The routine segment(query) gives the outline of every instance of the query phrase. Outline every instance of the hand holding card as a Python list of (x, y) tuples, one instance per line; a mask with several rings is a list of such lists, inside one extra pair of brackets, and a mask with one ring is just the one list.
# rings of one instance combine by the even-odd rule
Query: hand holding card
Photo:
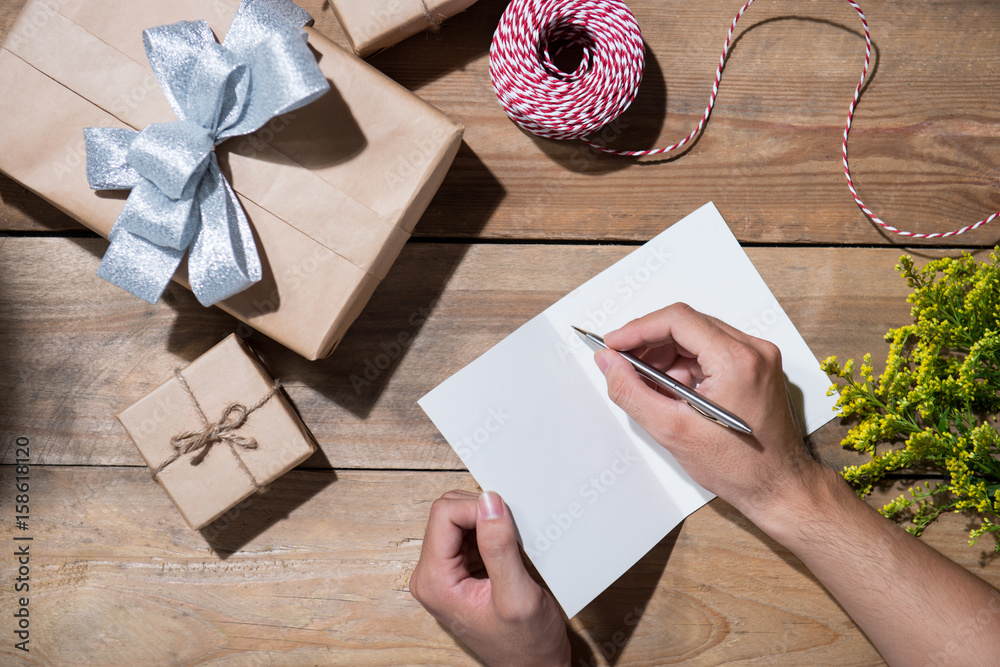
[(779, 347), (788, 381), (798, 387), (800, 420), (809, 433), (830, 419), (835, 399), (826, 395), (829, 382), (815, 358), (760, 277), (714, 206), (707, 204), (553, 305), (421, 399), (420, 403), (482, 487), (502, 494), (515, 520), (523, 548), (568, 616), (572, 617), (627, 570), (689, 514), (714, 496), (692, 480), (665, 449), (608, 398), (607, 384), (590, 350), (572, 329), (573, 325), (603, 333), (675, 302), (683, 302), (740, 330), (750, 330), (754, 321), (767, 321), (766, 329), (755, 332)]

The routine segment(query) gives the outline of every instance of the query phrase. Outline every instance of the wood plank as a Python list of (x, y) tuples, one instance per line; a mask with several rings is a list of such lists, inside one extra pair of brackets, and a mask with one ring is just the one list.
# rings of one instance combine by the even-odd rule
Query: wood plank
[[(38, 463), (84, 465), (141, 465), (141, 459), (113, 416), (170, 377), (174, 368), (184, 366), (233, 331), (245, 334), (280, 379), (324, 452), (309, 462), (309, 467), (361, 468), (462, 469), (462, 464), (415, 403), (419, 398), (559, 298), (633, 249), (620, 246), (410, 244), (338, 349), (328, 360), (309, 363), (215, 309), (203, 309), (188, 291), (172, 285), (159, 305), (149, 306), (94, 275), (106, 242), (97, 239), (9, 238), (0, 249), (0, 433), (27, 435), (35, 444)], [(885, 359), (884, 331), (909, 321), (906, 284), (892, 270), (900, 252), (891, 249), (751, 248), (747, 252), (819, 360), (831, 354), (859, 357), (866, 351)], [(858, 462), (858, 454), (839, 448), (847, 427), (833, 421), (812, 437), (822, 459), (835, 466)], [(10, 438), (0, 444), (3, 463), (13, 460)], [(761, 313), (762, 328), (775, 313)]]
[[(714, 200), (741, 240), (768, 243), (893, 243), (864, 218), (849, 195), (840, 164), (840, 141), (848, 102), (861, 68), (863, 45), (858, 17), (846, 2), (755, 3), (742, 21), (714, 114), (704, 137), (681, 159), (651, 166), (597, 154), (578, 143), (544, 141), (520, 132), (499, 109), (488, 76), (488, 45), (506, 0), (481, 0), (467, 12), (447, 22), (439, 33), (418, 35), (372, 59), (374, 65), (466, 125), (466, 143), (439, 194), (416, 229), (417, 236), (464, 238), (646, 240), (659, 231), (663, 220), (675, 220), (708, 200)], [(852, 134), (852, 162), (860, 195), (889, 223), (919, 231), (943, 231), (976, 221), (1000, 209), (1000, 78), (992, 46), (1000, 36), (1000, 4), (986, 0), (914, 3), (903, 0), (868, 0), (863, 3), (872, 26), (876, 48), (875, 74), (863, 97)], [(649, 54), (643, 90), (612, 133), (618, 146), (646, 148), (675, 141), (692, 129), (703, 111), (724, 33), (740, 3), (686, 3), (679, 0), (635, 0), (629, 3), (642, 27)], [(0, 230), (80, 229), (68, 218), (0, 176)], [(302, 0), (322, 30), (344, 41), (329, 6), (319, 0)], [(950, 241), (959, 244), (994, 244), (999, 234), (990, 228)], [(0, 30), (6, 30), (23, 0), (7, 0), (0, 9)]]
[[(460, 665), (475, 664), (409, 595), (407, 582), (418, 557), (430, 503), (448, 488), (476, 489), (467, 473), (329, 471), (293, 472), (203, 533), (187, 530), (160, 487), (137, 468), (31, 467), (31, 500), (30, 547), (30, 656), (21, 664), (98, 664), (179, 664), (197, 660), (213, 664)], [(663, 664), (679, 660), (708, 665), (759, 659), (787, 664), (878, 665), (879, 659), (862, 634), (794, 557), (764, 536), (724, 502), (716, 500), (694, 514), (574, 620), (575, 664)], [(1000, 578), (983, 548), (965, 546), (965, 517), (948, 514), (925, 537), (932, 545), (996, 585)], [(15, 579), (14, 559), (4, 557), (0, 571), (5, 582)], [(6, 611), (15, 608), (14, 591), (4, 585), (0, 601)], [(0, 661), (22, 656), (6, 641), (0, 647)], [(2, 489), (12, 488), (12, 466), (0, 467)], [(10, 545), (13, 525), (4, 521), (0, 534)]]

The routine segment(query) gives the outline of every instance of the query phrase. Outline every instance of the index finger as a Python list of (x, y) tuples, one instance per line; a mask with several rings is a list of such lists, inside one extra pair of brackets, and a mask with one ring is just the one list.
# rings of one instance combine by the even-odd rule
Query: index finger
[(632, 321), (617, 330), (606, 335), (605, 340), (609, 347), (618, 350), (632, 350), (640, 347), (651, 348), (669, 345), (674, 345), (692, 354), (701, 362), (704, 356), (727, 346), (740, 339), (735, 330), (716, 319), (699, 312), (685, 303), (676, 303)]
[(422, 552), (437, 562), (456, 557), (460, 553), (465, 533), (475, 528), (477, 519), (477, 496), (473, 495), (467, 498), (460, 498), (445, 496), (438, 499), (433, 503), (428, 521), (422, 548)]

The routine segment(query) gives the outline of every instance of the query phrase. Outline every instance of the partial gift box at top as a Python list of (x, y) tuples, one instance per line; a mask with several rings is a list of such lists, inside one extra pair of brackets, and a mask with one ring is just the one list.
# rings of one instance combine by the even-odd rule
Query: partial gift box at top
[(477, 0), (329, 0), (356, 53), (360, 56), (367, 57), (422, 31), (439, 27), (443, 21), (465, 10)]
[[(311, 28), (306, 28), (309, 44), (331, 91), (306, 106), (272, 120), (252, 135), (227, 140), (216, 148), (216, 155), (248, 217), (261, 260), (263, 279), (216, 305), (307, 358), (318, 359), (330, 354), (388, 271), (441, 182), (459, 147), (463, 127)], [(177, 120), (148, 64), (143, 42), (143, 29), (183, 21), (205, 20), (221, 41), (240, 6), (237, 0), (161, 0), (144, 2), (97, 0), (29, 0), (0, 50), (0, 169), (105, 238), (125, 205), (125, 197), (92, 190), (83, 164), (85, 127), (143, 127)], [(184, 263), (174, 280), (188, 284)]]

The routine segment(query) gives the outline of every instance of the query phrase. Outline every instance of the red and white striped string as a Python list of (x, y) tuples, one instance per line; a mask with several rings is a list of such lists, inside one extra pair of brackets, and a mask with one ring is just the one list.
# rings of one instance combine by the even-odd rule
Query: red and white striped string
[[(587, 138), (622, 114), (635, 98), (641, 81), (644, 64), (644, 48), (638, 24), (634, 16), (622, 0), (511, 0), (499, 23), (490, 49), (490, 75), (497, 97), (508, 116), (522, 128), (539, 136), (555, 139), (579, 139), (597, 150), (617, 155), (638, 157), (668, 153), (686, 145), (701, 133), (714, 107), (724, 66), (738, 21), (755, 0), (749, 0), (740, 8), (729, 29), (715, 75), (708, 103), (698, 124), (686, 137), (668, 147), (635, 151), (612, 149)], [(1000, 217), (1000, 211), (975, 223), (948, 232), (920, 233), (901, 230), (884, 222), (865, 205), (858, 195), (852, 179), (848, 159), (848, 139), (855, 110), (870, 67), (872, 47), (869, 25), (861, 7), (853, 0), (846, 0), (858, 13), (864, 29), (866, 48), (863, 69), (849, 106), (842, 147), (844, 171), (850, 192), (860, 209), (877, 225), (889, 232), (914, 239), (946, 238), (974, 230)], [(566, 72), (557, 65), (557, 58), (568, 49), (581, 60), (575, 71)]]

